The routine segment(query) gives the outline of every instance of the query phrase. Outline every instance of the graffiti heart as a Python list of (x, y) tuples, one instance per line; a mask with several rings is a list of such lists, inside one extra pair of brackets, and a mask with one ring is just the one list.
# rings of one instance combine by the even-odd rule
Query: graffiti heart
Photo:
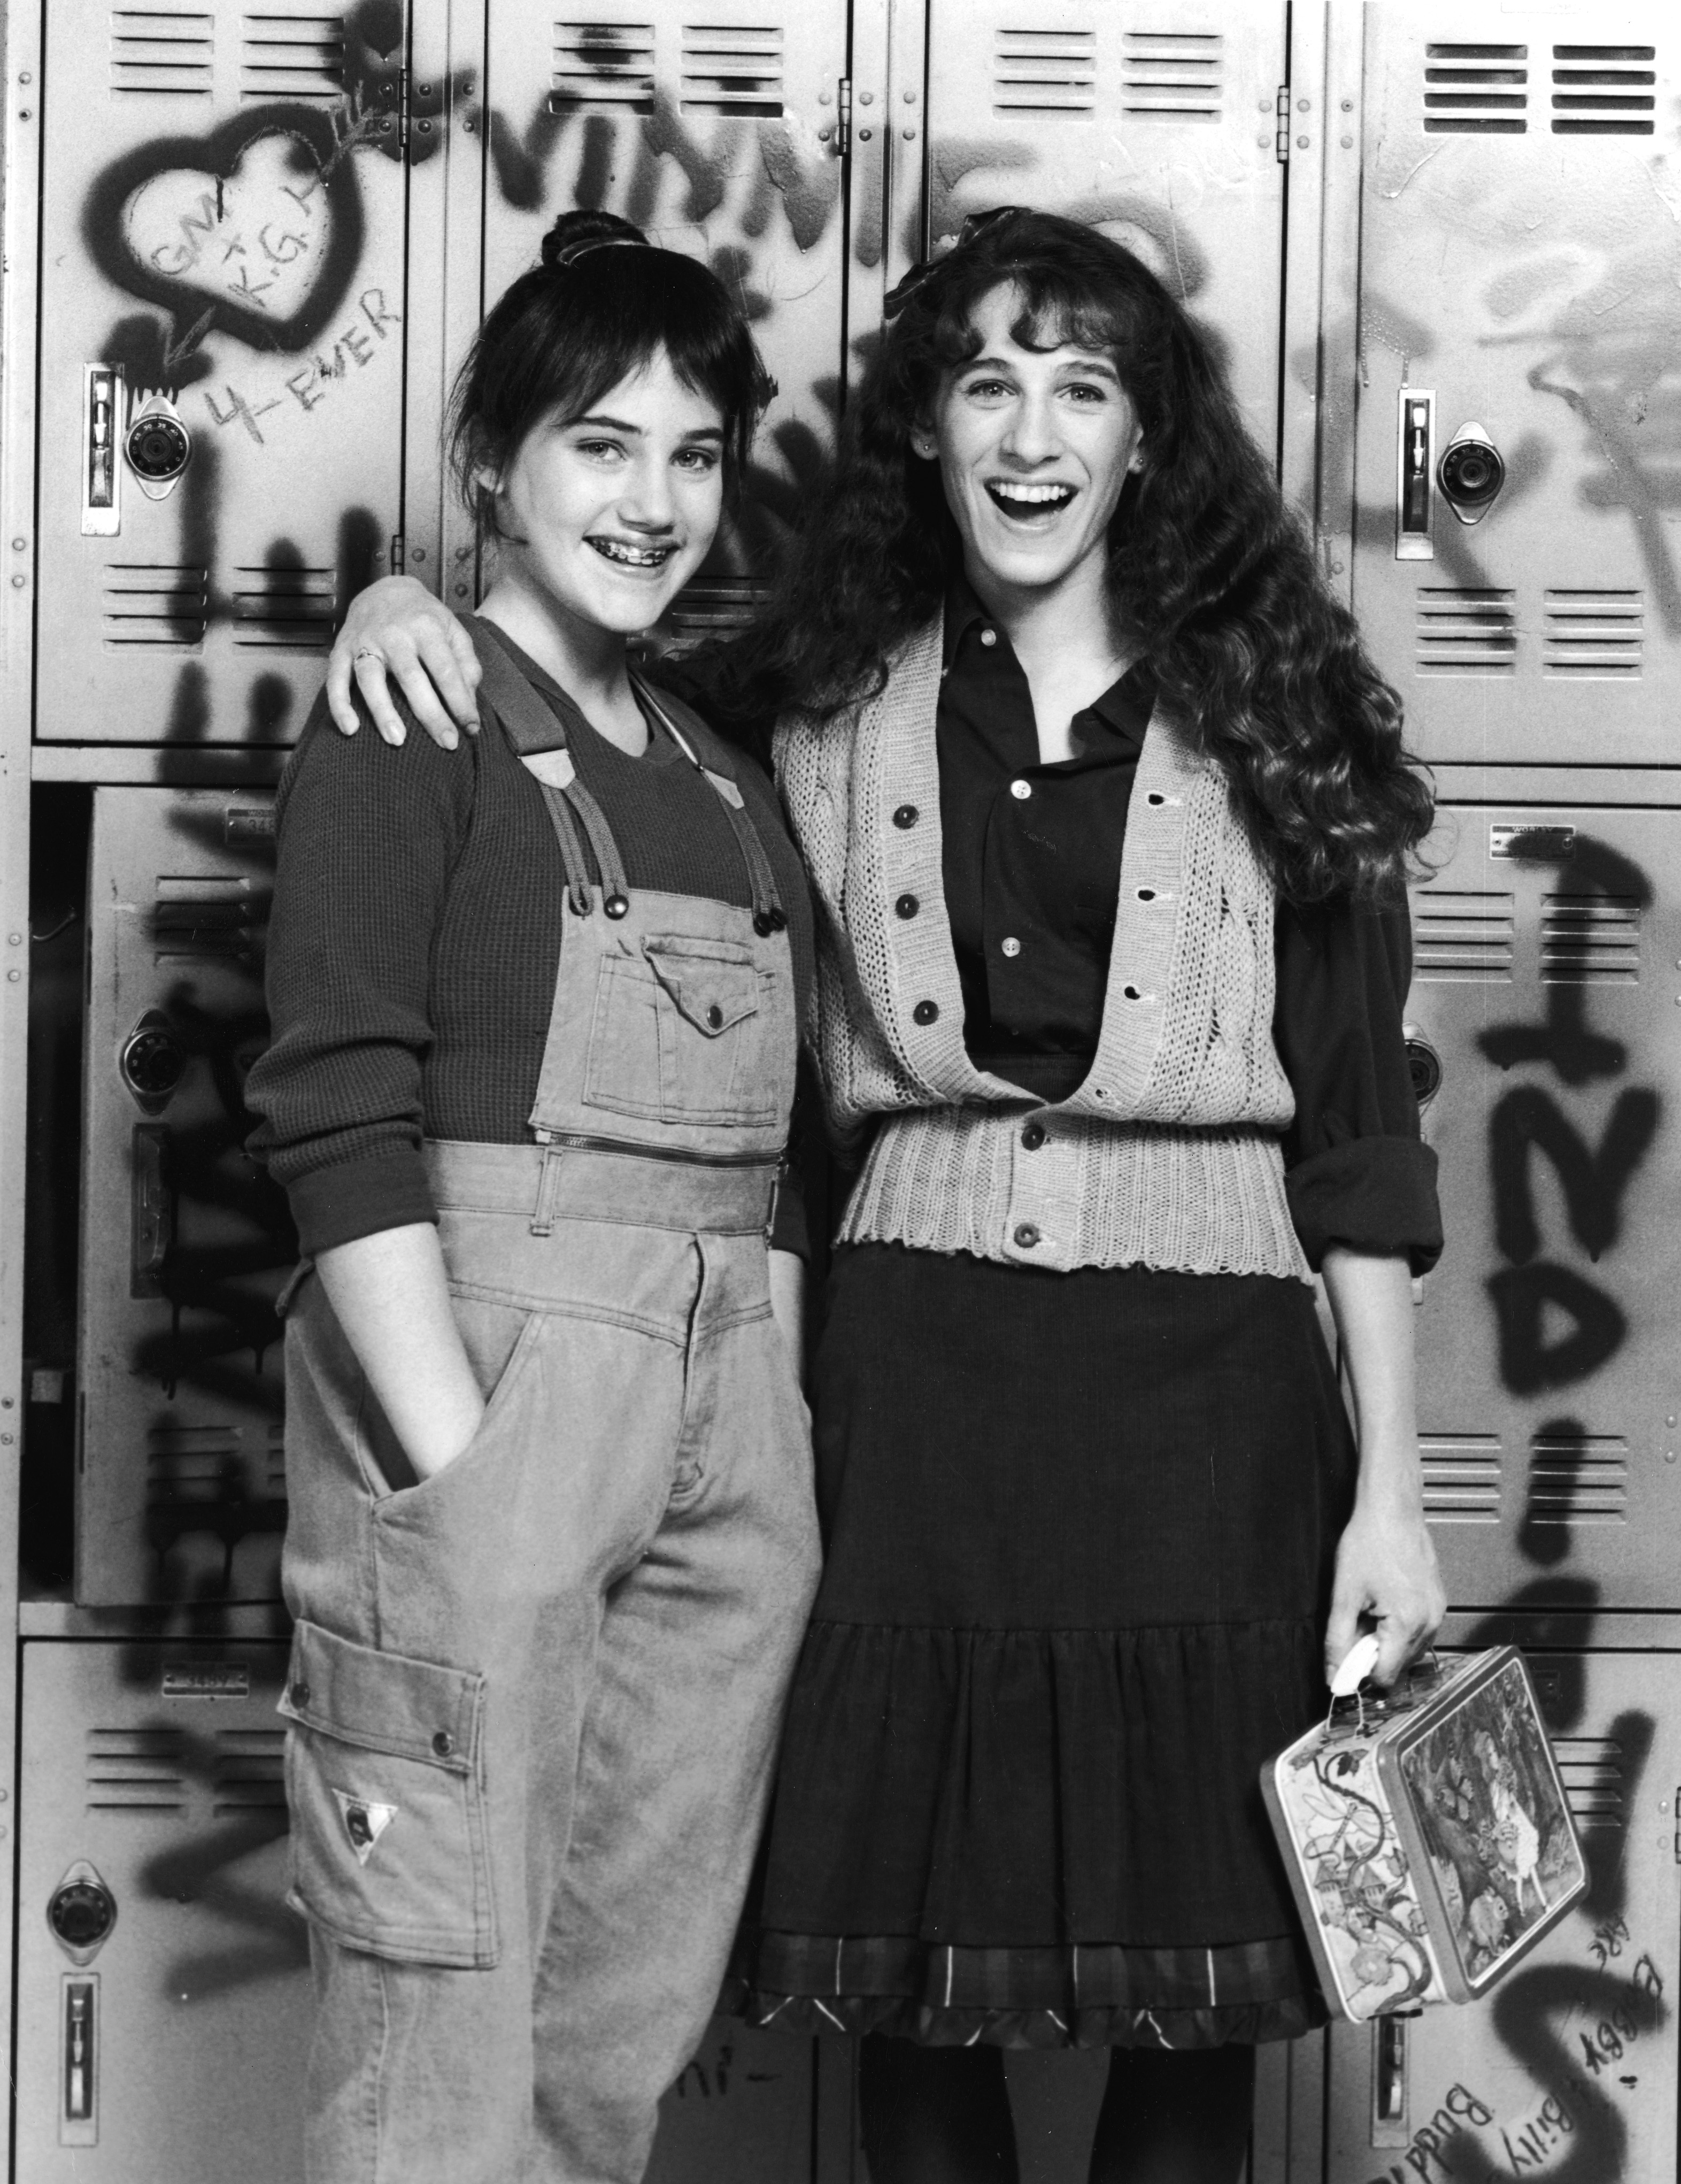
[(313, 344), (341, 306), (361, 254), (363, 219), (356, 168), (331, 113), (286, 103), (259, 108), (202, 136), (155, 139), (114, 163), (97, 178), (84, 210), (83, 233), (91, 254), (114, 285), (170, 313), (174, 349), (189, 348), (214, 327), (256, 348), (295, 353)]
[(135, 262), (203, 299), (282, 326), (305, 309), (327, 264), (333, 219), (331, 200), (305, 143), (288, 131), (273, 131), (252, 141), (226, 178), (186, 167), (156, 174), (132, 194), (123, 211), (124, 239)]

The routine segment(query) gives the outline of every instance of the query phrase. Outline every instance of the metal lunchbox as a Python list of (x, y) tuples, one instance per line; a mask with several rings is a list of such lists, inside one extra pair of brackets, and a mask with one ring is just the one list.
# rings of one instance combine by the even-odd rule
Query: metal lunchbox
[(1517, 1649), (1507, 1646), (1441, 1665), (1428, 1656), (1387, 1696), (1362, 1691), (1334, 1700), (1326, 1722), (1293, 1742), (1263, 1769), (1261, 1785), (1329, 2008), (1351, 2021), (1481, 1996), (1572, 1907), (1588, 1886), (1584, 1855), (1528, 1670)]

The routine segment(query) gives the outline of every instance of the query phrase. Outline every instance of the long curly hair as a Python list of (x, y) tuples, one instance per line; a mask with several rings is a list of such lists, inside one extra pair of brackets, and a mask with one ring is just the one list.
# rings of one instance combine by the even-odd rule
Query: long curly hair
[(1052, 214), (1026, 211), (994, 220), (909, 287), (848, 415), (838, 465), (811, 510), (792, 564), (763, 615), (710, 676), (713, 701), (738, 719), (800, 708), (829, 718), (882, 689), (894, 649), (938, 613), (963, 554), (936, 466), (912, 454), (911, 431), (929, 420), (943, 379), (979, 353), (976, 309), (989, 291), (1008, 283), (1021, 299), (1013, 337), (1024, 345), (1075, 344), (1112, 357), (1143, 427), (1144, 468), (1127, 481), (1108, 533), (1107, 588), (1116, 633), (1150, 660), (1162, 699), (1225, 770), (1244, 820), (1283, 892), (1301, 903), (1344, 894), (1367, 903), (1394, 900), (1432, 822), (1431, 788), (1403, 744), (1401, 702), (1364, 652), (1353, 617), (1331, 594), (1222, 377), (1206, 337), (1141, 261), (1099, 232)]

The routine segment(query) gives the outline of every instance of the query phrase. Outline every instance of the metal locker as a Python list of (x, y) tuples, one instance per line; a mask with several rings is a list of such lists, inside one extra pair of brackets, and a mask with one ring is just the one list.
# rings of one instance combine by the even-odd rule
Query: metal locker
[(1476, 804), (1443, 810), (1431, 854), (1445, 860), (1413, 896), (1416, 967), (1407, 1012), (1425, 1135), (1439, 1155), (1447, 1244), (1439, 1268), (1424, 1279), (1417, 1326), (1425, 1495), (1451, 1601), (1476, 1607), (1522, 1598), (1607, 1607), (1675, 1604), (1674, 1540), (1681, 1522), (1681, 1360), (1673, 1335), (1674, 1299), (1681, 1287), (1681, 1143), (1669, 1091), (1681, 1072), (1677, 960), (1681, 952), (1681, 811)]
[[(282, 1725), (276, 1712), (288, 1650), (281, 1643), (33, 1641), (25, 1647), (22, 1743), (28, 1796), (20, 1830), (17, 2176), (20, 2184), (130, 2184), (153, 2177), (177, 2184), (302, 2184), (302, 2092), (311, 2015), (305, 1925), (287, 1905)], [(812, 2174), (816, 2092), (813, 2044), (719, 2022), (665, 2102), (648, 2184), (794, 2184)]]
[(1681, 1894), (1673, 1802), (1681, 1768), (1681, 1657), (1607, 1652), (1528, 1657), (1589, 1856), (1593, 1886), (1582, 1904), (1482, 2002), (1330, 2031), (1327, 2184), (1435, 2184), (1435, 2180), (1545, 2174), (1591, 2184), (1673, 2184), (1676, 2173), (1676, 2012)]
[(1354, 604), (1376, 659), (1407, 700), (1413, 741), (1429, 759), (1570, 764), (1673, 763), (1681, 755), (1681, 584), (1673, 529), (1673, 446), (1681, 414), (1673, 359), (1681, 330), (1681, 197), (1673, 172), (1681, 44), (1672, 7), (1439, 3), (1366, 8), (1362, 187), (1361, 199)]
[(95, 794), (90, 880), (80, 1335), (81, 1411), (76, 1518), (76, 1597), (94, 1605), (276, 1597), (283, 1522), (281, 1332), (273, 1306), (297, 1252), (285, 1195), (242, 1149), (254, 1121), (243, 1106), (243, 1078), (267, 1039), (261, 961), (274, 858), (272, 802), (264, 793), (101, 787)]
[(930, 0), (928, 227), (937, 248), (954, 239), (966, 214), (1001, 203), (1026, 203), (1093, 223), (1139, 254), (1219, 339), (1252, 432), (1263, 448), (1276, 445), (1285, 170), (1280, 163), (1281, 95), (1287, 72), (1285, 7), (1261, 0), (1223, 7), (1205, 0), (1140, 0), (1123, 14), (1099, 0)]
[(350, 8), (315, 0), (270, 0), (255, 14), (225, 3), (106, 6), (102, 0), (54, 0), (47, 13), (40, 365), (38, 736), (75, 742), (280, 743), (295, 738), (318, 683), (336, 613), (384, 564), (402, 515), (406, 180), (402, 97), (407, 9), (396, 0)]
[(632, 220), (660, 243), (704, 259), (743, 301), (779, 393), (760, 434), (743, 505), (672, 618), (684, 635), (744, 617), (753, 564), (787, 538), (801, 497), (829, 450), (841, 377), (844, 262), (842, 153), (848, 34), (847, 0), (733, 0), (700, 20), (669, 0), (591, 0), (587, 14), (563, 21), (533, 0), (493, 0), (487, 22), (482, 301), (486, 307), (537, 260), (543, 233), (567, 207), (600, 207)]
[(309, 2008), (304, 1927), (286, 1908), (281, 1724), (274, 1710), (287, 1658), (283, 1644), (32, 1641), (24, 1646), (17, 2033), (17, 2175), (20, 2184), (128, 2184), (166, 2176), (172, 2184), (296, 2184), (303, 2174), (299, 2103)]

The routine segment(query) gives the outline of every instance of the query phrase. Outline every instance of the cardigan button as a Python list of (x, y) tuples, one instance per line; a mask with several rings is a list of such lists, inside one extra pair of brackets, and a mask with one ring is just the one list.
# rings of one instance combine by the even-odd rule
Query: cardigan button
[(920, 816), (917, 806), (909, 803), (899, 805), (893, 813), (893, 824), (902, 830), (907, 830), (916, 825)]
[(1021, 1133), (1021, 1143), (1027, 1150), (1034, 1151), (1041, 1148), (1045, 1142), (1047, 1134), (1044, 1126), (1037, 1120), (1027, 1123)]
[(1034, 1224), (1024, 1223), (1017, 1225), (1014, 1232), (1014, 1240), (1019, 1248), (1032, 1249), (1041, 1241), (1041, 1232)]
[(906, 892), (898, 898), (894, 905), (897, 915), (902, 919), (910, 919), (916, 915), (920, 907), (918, 898), (913, 893)]
[(921, 1027), (932, 1024), (938, 1018), (939, 1011), (938, 1004), (932, 1000), (925, 999), (916, 1004), (912, 1012), (914, 1022)]

